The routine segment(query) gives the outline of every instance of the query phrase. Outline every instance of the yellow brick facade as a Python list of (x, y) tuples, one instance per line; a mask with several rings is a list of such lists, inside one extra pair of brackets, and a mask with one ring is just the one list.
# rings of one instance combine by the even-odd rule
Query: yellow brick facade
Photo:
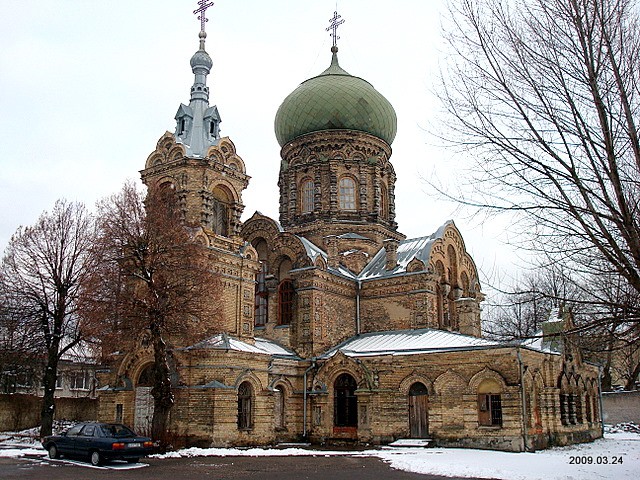
[[(388, 142), (364, 131), (334, 127), (304, 134), (283, 144), (278, 184), (280, 191), (280, 223), (257, 212), (242, 223), (242, 194), (249, 182), (245, 164), (229, 137), (217, 138), (217, 112), (211, 113), (204, 81), (210, 65), (201, 36), (201, 48), (191, 62), (197, 77), (192, 92), (193, 108), (181, 105), (178, 117), (180, 133), (201, 108), (210, 120), (205, 155), (188, 155), (189, 149), (168, 132), (160, 138), (140, 174), (148, 187), (165, 186), (175, 189), (190, 235), (210, 250), (211, 269), (220, 276), (220, 314), (208, 320), (220, 335), (207, 339), (167, 338), (175, 399), (169, 427), (176, 444), (205, 446), (266, 445), (287, 441), (382, 443), (413, 436), (432, 438), (434, 444), (519, 451), (590, 440), (601, 436), (598, 369), (581, 361), (579, 354), (561, 355), (530, 347), (480, 344), (482, 295), (476, 267), (455, 224), (448, 222), (431, 235), (407, 240), (395, 222), (395, 174)], [(122, 346), (100, 370), (99, 411), (100, 420), (125, 422), (143, 429), (150, 413), (148, 369), (153, 362), (152, 352), (143, 335), (122, 340)], [(390, 341), (385, 332), (419, 333), (449, 339), (437, 347), (403, 348), (391, 345), (388, 350), (360, 354), (342, 347), (355, 339), (368, 338)], [(337, 67), (336, 48), (331, 71), (354, 79)], [(395, 124), (395, 115), (383, 125)]]

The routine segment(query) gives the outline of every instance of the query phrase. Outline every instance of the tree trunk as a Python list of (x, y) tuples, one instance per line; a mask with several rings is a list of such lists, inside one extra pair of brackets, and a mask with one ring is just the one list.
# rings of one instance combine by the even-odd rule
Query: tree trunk
[(55, 402), (54, 398), (57, 376), (58, 361), (57, 346), (55, 348), (51, 347), (48, 352), (48, 357), (47, 366), (44, 373), (43, 378), (44, 395), (43, 396), (41, 414), (41, 422), (40, 437), (42, 438), (52, 434), (52, 430), (55, 411)]
[(154, 411), (152, 421), (151, 437), (155, 440), (159, 440), (163, 449), (167, 444), (167, 427), (169, 414), (174, 402), (174, 396), (172, 390), (166, 345), (158, 328), (152, 328), (151, 332), (154, 349), (154, 383), (151, 393), (154, 399)]
[(627, 380), (626, 384), (625, 385), (625, 390), (629, 391), (635, 389), (635, 386), (636, 380), (640, 374), (640, 362), (638, 362), (635, 366), (632, 373)]

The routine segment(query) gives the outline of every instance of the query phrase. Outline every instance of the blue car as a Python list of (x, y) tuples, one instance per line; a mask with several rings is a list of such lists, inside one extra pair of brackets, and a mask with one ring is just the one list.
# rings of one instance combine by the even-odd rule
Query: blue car
[(51, 459), (55, 459), (62, 456), (88, 459), (94, 467), (100, 465), (106, 461), (117, 459), (126, 461), (130, 463), (137, 463), (140, 458), (153, 453), (153, 443), (150, 438), (138, 436), (129, 428), (120, 424), (114, 424), (89, 422), (77, 424), (59, 435), (47, 436), (42, 440), (42, 444)]

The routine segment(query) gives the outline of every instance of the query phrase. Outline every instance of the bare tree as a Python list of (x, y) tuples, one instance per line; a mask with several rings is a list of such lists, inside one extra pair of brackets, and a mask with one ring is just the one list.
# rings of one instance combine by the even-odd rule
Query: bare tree
[(81, 284), (95, 265), (91, 252), (94, 235), (93, 219), (82, 204), (58, 200), (51, 211), (42, 214), (36, 224), (30, 227), (20, 227), (8, 244), (0, 269), (0, 281), (4, 295), (5, 318), (12, 319), (28, 332), (37, 335), (30, 343), (29, 348), (41, 349), (45, 357), (42, 379), (44, 391), (41, 415), (41, 436), (50, 435), (55, 411), (54, 395), (59, 362), (62, 356), (83, 339), (83, 325), (77, 314), (77, 303)]
[(42, 365), (42, 360), (45, 356), (45, 350), (39, 330), (39, 326), (21, 315), (20, 309), (12, 301), (12, 295), (4, 290), (6, 286), (0, 281), (0, 393), (13, 393), (20, 389), (29, 389), (35, 392), (40, 382), (43, 370)]
[[(453, 196), (457, 201), (492, 211), (508, 211), (516, 214), (527, 246), (540, 254), (548, 265), (561, 264), (571, 269), (581, 288), (590, 289), (589, 281), (601, 275), (618, 275), (634, 292), (640, 292), (640, 139), (638, 133), (638, 116), (640, 109), (640, 30), (637, 0), (452, 0), (451, 15), (452, 25), (446, 35), (453, 52), (444, 71), (441, 96), (451, 118), (444, 136), (476, 160), (466, 175), (457, 175), (470, 181)], [(625, 305), (628, 321), (639, 322), (640, 305)], [(597, 302), (600, 295), (590, 294), (590, 301)]]
[(155, 400), (151, 434), (153, 438), (163, 440), (167, 428), (168, 416), (174, 402), (170, 362), (171, 349), (184, 343), (199, 340), (218, 331), (215, 317), (219, 311), (218, 302), (220, 289), (219, 276), (212, 271), (209, 250), (193, 240), (189, 226), (185, 225), (173, 189), (169, 187), (150, 191), (146, 199), (133, 183), (126, 183), (121, 192), (98, 203), (98, 221), (100, 233), (96, 247), (102, 259), (101, 267), (86, 285), (84, 305), (84, 313), (94, 325), (110, 325), (111, 329), (104, 328), (95, 335), (101, 337), (105, 353), (122, 349), (125, 339), (147, 335), (154, 352), (152, 396)]

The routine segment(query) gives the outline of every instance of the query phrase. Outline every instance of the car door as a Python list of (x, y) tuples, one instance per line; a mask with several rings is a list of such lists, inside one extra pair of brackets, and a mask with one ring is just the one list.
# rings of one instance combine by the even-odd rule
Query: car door
[(75, 443), (75, 454), (82, 457), (88, 456), (90, 450), (94, 445), (95, 440), (94, 438), (96, 427), (94, 424), (88, 424), (84, 426), (84, 427), (76, 438)]
[(58, 450), (61, 454), (73, 455), (75, 452), (75, 445), (76, 439), (78, 435), (84, 426), (84, 424), (79, 424), (70, 428), (64, 435), (59, 437), (56, 441), (56, 446)]

